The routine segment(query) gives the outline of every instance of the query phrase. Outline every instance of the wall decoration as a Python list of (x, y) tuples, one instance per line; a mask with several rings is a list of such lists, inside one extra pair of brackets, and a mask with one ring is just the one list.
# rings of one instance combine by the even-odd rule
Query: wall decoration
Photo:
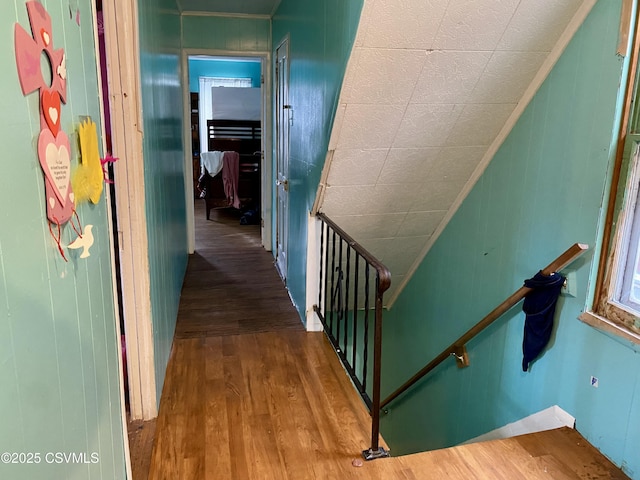
[(73, 175), (72, 183), (75, 194), (76, 205), (82, 202), (90, 201), (95, 204), (98, 203), (103, 190), (104, 174), (99, 152), (97, 130), (95, 123), (89, 117), (78, 126), (78, 134), (80, 147), (81, 163), (75, 171)]
[(85, 226), (84, 232), (80, 235), (70, 244), (68, 246), (69, 249), (82, 249), (80, 256), (80, 258), (87, 258), (91, 255), (89, 250), (94, 242), (94, 238), (92, 230), (94, 225), (89, 224)]
[(100, 159), (100, 161), (103, 170), (104, 180), (107, 184), (112, 184), (115, 182), (109, 178), (109, 174), (108, 165), (114, 163), (119, 160), (119, 158), (113, 157), (109, 151), (106, 156)]
[(61, 105), (60, 96), (57, 92), (44, 90), (42, 93), (41, 103), (44, 117), (49, 129), (54, 137), (58, 134), (60, 126), (60, 121)]
[[(75, 232), (81, 231), (78, 217), (75, 211), (75, 197), (71, 183), (71, 151), (68, 137), (61, 127), (61, 104), (66, 103), (67, 83), (66, 57), (63, 49), (54, 49), (54, 42), (51, 18), (44, 6), (36, 0), (26, 2), (31, 31), (31, 35), (19, 24), (15, 23), (14, 38), (16, 65), (22, 93), (26, 96), (38, 90), (40, 98), (40, 133), (38, 139), (37, 155), (44, 174), (46, 208), (50, 231), (62, 256), (66, 260), (61, 245), (61, 226), (70, 221)], [(43, 64), (48, 65), (49, 71), (43, 76)], [(72, 222), (74, 215), (79, 227)]]

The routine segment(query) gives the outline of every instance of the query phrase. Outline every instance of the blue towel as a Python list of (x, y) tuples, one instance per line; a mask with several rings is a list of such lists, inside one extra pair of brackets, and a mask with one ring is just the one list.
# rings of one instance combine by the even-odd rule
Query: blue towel
[(526, 314), (523, 343), (523, 358), (522, 367), (524, 372), (528, 371), (530, 362), (536, 359), (546, 346), (549, 341), (552, 331), (556, 304), (565, 280), (560, 274), (555, 273), (547, 277), (539, 272), (532, 278), (524, 281), (524, 286), (534, 289), (524, 298), (523, 310)]

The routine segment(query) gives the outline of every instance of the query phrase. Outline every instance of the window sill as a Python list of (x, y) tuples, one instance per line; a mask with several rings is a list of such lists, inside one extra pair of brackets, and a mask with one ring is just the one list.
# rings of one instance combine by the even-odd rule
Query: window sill
[(578, 318), (583, 322), (599, 330), (609, 334), (612, 334), (623, 339), (631, 342), (636, 345), (640, 345), (640, 333), (633, 330), (623, 325), (614, 322), (593, 312), (583, 312)]

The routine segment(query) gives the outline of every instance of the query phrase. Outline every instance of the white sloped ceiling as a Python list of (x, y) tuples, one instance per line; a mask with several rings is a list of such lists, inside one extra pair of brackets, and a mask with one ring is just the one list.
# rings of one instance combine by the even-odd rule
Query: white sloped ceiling
[(392, 302), (480, 175), (521, 112), (596, 0), (365, 0), (361, 21), (342, 89), (319, 196), (319, 208), (388, 266), (392, 273), (392, 289), (387, 298)]

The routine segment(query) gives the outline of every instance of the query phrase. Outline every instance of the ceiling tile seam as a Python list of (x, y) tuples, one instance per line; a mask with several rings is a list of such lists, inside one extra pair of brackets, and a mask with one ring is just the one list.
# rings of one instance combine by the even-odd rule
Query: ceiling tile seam
[[(406, 115), (408, 107), (409, 107), (409, 103), (407, 102), (404, 106), (404, 107), (400, 121), (397, 125), (393, 134), (392, 140), (391, 140), (389, 148), (393, 147), (396, 137), (397, 139), (398, 132), (402, 123), (402, 122)], [(385, 157), (385, 163), (387, 158), (387, 157)], [(403, 104), (397, 104), (400, 106)], [(387, 152), (387, 156), (388, 156), (389, 152)]]
[[(491, 52), (514, 53), (548, 53), (552, 51), (549, 49), (539, 49), (535, 48), (531, 49), (520, 49), (498, 48), (485, 49), (451, 48), (420, 48), (398, 47), (381, 47), (362, 45), (355, 47), (362, 50), (391, 52), (395, 51), (424, 52), (428, 55), (435, 53), (484, 53)], [(189, 11), (184, 13), (189, 14)]]
[[(407, 102), (404, 109), (400, 123), (398, 124), (394, 133), (393, 138), (391, 142), (391, 148), (395, 145), (402, 122), (406, 117), (407, 111), (409, 107), (413, 105), (410, 101), (415, 91), (416, 86), (420, 79), (420, 74), (415, 80), (412, 90), (412, 93)], [(423, 62), (424, 62), (421, 71), (426, 67), (427, 60), (428, 55), (425, 55)], [(458, 120), (463, 109), (460, 109), (460, 112), (456, 118), (455, 123)], [(456, 105), (454, 104), (445, 104), (448, 105)], [(428, 103), (424, 105), (429, 105)], [(439, 144), (435, 146), (440, 146)]]
[(385, 149), (386, 151), (383, 163), (379, 173), (378, 174), (376, 178), (375, 183), (374, 185), (378, 185), (378, 182), (386, 165), (391, 151), (391, 147), (389, 147)]
[[(408, 105), (411, 104), (411, 100), (413, 99), (416, 92), (417, 85), (419, 84), (422, 77), (424, 71), (427, 66), (428, 62), (428, 58), (433, 52), (433, 50), (426, 50), (425, 53), (422, 66), (414, 84), (411, 93), (408, 98)], [(394, 140), (395, 142), (395, 137)]]
[(428, 237), (432, 236), (430, 235), (418, 235), (400, 236), (394, 235), (392, 236), (376, 237), (372, 237), (367, 239), (368, 241), (375, 240), (383, 240), (396, 241), (405, 240), (416, 239)]
[(394, 106), (426, 106), (431, 105), (446, 106), (486, 105), (514, 105), (517, 103), (512, 101), (498, 102), (457, 102), (434, 102), (436, 101), (428, 102), (391, 102), (387, 103), (381, 102), (372, 102), (351, 101), (347, 102), (340, 102), (346, 106), (362, 106), (360, 105), (369, 106), (373, 105)]
[(501, 42), (513, 21), (516, 14), (523, 2), (524, 1), (520, 0), (517, 5), (514, 9), (510, 18), (506, 25), (504, 30), (501, 35), (496, 45), (500, 45)]
[[(387, 162), (392, 149), (390, 147), (386, 157), (381, 170), (376, 180), (376, 185), (400, 185), (405, 186), (410, 184), (403, 182), (388, 183), (384, 183), (381, 179), (382, 173), (387, 165)], [(434, 146), (437, 150), (436, 155), (439, 155), (443, 148), (443, 146)], [(424, 182), (415, 182), (421, 184)], [(401, 148), (396, 148), (397, 151)], [(430, 146), (426, 148), (431, 148)], [(418, 148), (415, 149), (418, 150)]]
[[(496, 54), (496, 50), (493, 50), (492, 53), (485, 64), (482, 70), (477, 77), (473, 87), (468, 90), (469, 94), (469, 98), (473, 98), (473, 95), (477, 88), (480, 81), (487, 70), (489, 65)], [(471, 102), (466, 102), (465, 105), (474, 104)], [(452, 131), (448, 137), (445, 143), (449, 140), (449, 136), (454, 132)], [(479, 104), (484, 104), (483, 102)], [(455, 130), (455, 124), (454, 127)]]
[(442, 27), (442, 24), (447, 15), (448, 10), (449, 12), (449, 7), (450, 7), (453, 0), (448, 0), (446, 8), (443, 10), (443, 14), (440, 18), (438, 25), (432, 38), (431, 45), (432, 47), (434, 43), (439, 34)]

